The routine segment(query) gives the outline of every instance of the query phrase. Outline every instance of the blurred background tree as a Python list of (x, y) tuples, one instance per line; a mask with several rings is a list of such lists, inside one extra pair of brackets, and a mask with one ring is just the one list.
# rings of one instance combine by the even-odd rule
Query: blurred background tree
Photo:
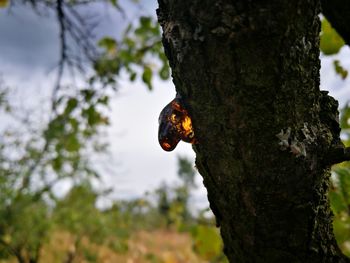
[[(85, 16), (81, 11), (82, 6), (87, 7), (94, 1), (25, 1), (1, 1), (1, 7), (11, 10), (20, 6), (34, 10), (38, 16), (55, 15), (59, 31), (58, 35), (60, 50), (56, 82), (52, 89), (50, 106), (47, 112), (46, 121), (39, 124), (10, 106), (12, 101), (8, 99), (11, 89), (5, 85), (6, 78), (0, 84), (0, 104), (3, 114), (16, 125), (2, 130), (0, 146), (0, 259), (5, 262), (13, 262), (13, 258), (20, 262), (102, 262), (100, 253), (106, 248), (111, 254), (116, 253), (130, 258), (130, 240), (133, 234), (142, 231), (157, 231), (165, 227), (170, 231), (177, 231), (182, 227), (189, 235), (197, 223), (189, 203), (191, 190), (195, 187), (194, 181), (195, 173), (192, 163), (184, 157), (178, 157), (180, 184), (173, 187), (164, 185), (153, 193), (133, 200), (115, 200), (110, 208), (98, 209), (96, 203), (98, 198), (109, 193), (109, 189), (94, 189), (94, 182), (99, 180), (100, 175), (91, 158), (92, 153), (105, 153), (107, 145), (101, 138), (105, 127), (109, 125), (107, 112), (110, 102), (110, 98), (118, 87), (118, 79), (122, 73), (128, 75), (130, 81), (141, 80), (150, 91), (153, 86), (153, 80), (155, 73), (163, 80), (169, 79), (170, 71), (161, 43), (160, 28), (154, 16), (142, 16), (127, 23), (119, 40), (108, 36), (96, 41), (93, 33), (96, 23), (93, 15)], [(209, 260), (215, 253), (222, 254), (221, 241), (211, 219), (206, 224), (209, 235), (215, 234), (217, 238), (214, 246), (221, 248), (213, 254), (204, 256)], [(71, 181), (74, 186), (62, 197), (58, 197), (53, 187), (65, 180)], [(145, 253), (144, 257), (146, 261), (159, 262), (167, 261), (169, 257)], [(109, 8), (116, 8), (122, 17), (125, 11), (117, 1), (104, 1)], [(73, 80), (71, 84), (63, 84), (62, 78), (69, 73)], [(191, 241), (187, 239), (189, 257), (193, 257)], [(74, 79), (77, 75), (86, 82), (77, 85)], [(130, 1), (130, 5), (138, 5), (138, 1)], [(201, 238), (205, 237), (205, 231), (201, 231)]]

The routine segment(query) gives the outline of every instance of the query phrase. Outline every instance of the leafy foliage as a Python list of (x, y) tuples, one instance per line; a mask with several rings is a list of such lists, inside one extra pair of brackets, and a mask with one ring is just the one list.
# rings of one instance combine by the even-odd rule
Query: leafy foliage
[[(14, 238), (25, 239), (24, 246), (26, 253), (34, 258), (40, 256), (42, 246), (48, 243), (58, 233), (69, 233), (71, 246), (66, 248), (54, 256), (57, 260), (62, 261), (73, 258), (98, 262), (99, 258), (98, 252), (91, 246), (102, 246), (120, 254), (129, 253), (130, 238), (135, 234), (145, 230), (152, 231), (157, 231), (163, 227), (167, 228), (168, 233), (173, 226), (183, 231), (189, 231), (193, 240), (193, 251), (204, 260), (211, 262), (227, 262), (223, 255), (221, 238), (218, 231), (215, 227), (212, 219), (200, 215), (196, 218), (189, 210), (188, 204), (190, 189), (183, 185), (172, 188), (161, 186), (163, 199), (159, 199), (155, 204), (147, 197), (124, 201), (115, 201), (111, 207), (104, 210), (97, 209), (96, 204), (97, 198), (104, 194), (108, 194), (108, 191), (103, 193), (96, 191), (88, 180), (79, 180), (64, 197), (56, 199), (54, 208), (42, 201), (34, 203), (30, 196), (23, 196), (21, 205), (18, 205), (18, 211), (13, 214), (8, 214), (8, 221), (14, 224), (13, 232), (4, 236), (8, 243)], [(186, 164), (179, 168), (179, 178), (184, 182), (189, 181), (184, 179), (188, 176), (194, 181), (194, 172), (191, 164), (186, 158), (179, 157), (179, 164)], [(173, 262), (165, 256), (162, 261), (159, 254), (145, 253), (143, 257), (159, 262)], [(18, 224), (26, 220), (22, 226), (18, 226), (10, 215), (15, 216), (19, 215)], [(0, 250), (3, 259), (11, 255)], [(164, 207), (164, 203), (167, 208), (165, 214), (159, 208)], [(192, 169), (184, 173), (190, 166)], [(211, 242), (204, 242), (210, 238)]]
[(333, 63), (335, 71), (343, 80), (347, 78), (348, 74), (348, 70), (347, 70), (341, 65), (339, 60), (334, 60)]
[[(0, 214), (1, 218), (0, 227), (1, 242), (4, 250), (10, 253), (19, 253), (17, 258), (27, 258), (35, 262), (40, 257), (40, 248), (49, 238), (48, 234), (51, 227), (51, 223), (49, 219), (49, 210), (45, 203), (42, 201), (33, 202), (33, 196), (29, 195), (22, 195), (13, 200), (11, 204), (1, 208)], [(22, 251), (26, 252), (25, 254), (21, 254)], [(5, 258), (9, 255), (5, 253)], [(17, 250), (19, 246), (21, 250)]]
[[(60, 97), (55, 104), (55, 111), (45, 127), (30, 127), (32, 134), (23, 136), (17, 127), (5, 130), (0, 144), (0, 230), (0, 244), (2, 252), (0, 257), (6, 257), (11, 254), (16, 256), (19, 261), (30, 260), (35, 263), (39, 259), (41, 247), (49, 235), (53, 224), (49, 203), (56, 203), (55, 194), (52, 189), (60, 181), (68, 178), (78, 180), (90, 180), (89, 178), (99, 176), (89, 162), (85, 153), (88, 152), (94, 141), (98, 143), (95, 138), (99, 131), (101, 126), (108, 124), (108, 120), (101, 111), (105, 105), (105, 99), (101, 92), (96, 92), (92, 89), (83, 89), (78, 91), (78, 95), (74, 97), (66, 95)], [(2, 98), (6, 101), (5, 92)], [(3, 107), (7, 108), (6, 103), (3, 103)], [(25, 124), (31, 125), (30, 121)], [(24, 124), (20, 123), (20, 128)]]
[(320, 44), (320, 48), (322, 52), (326, 55), (332, 55), (338, 53), (340, 49), (344, 46), (345, 42), (331, 26), (329, 22), (324, 18), (322, 21), (322, 30)]
[[(350, 167), (348, 163), (343, 163), (334, 166), (332, 170), (331, 185), (329, 196), (332, 210), (334, 214), (333, 226), (335, 235), (338, 243), (343, 252), (348, 256), (350, 256), (350, 234), (348, 230), (350, 227)], [(345, 44), (343, 40), (331, 26), (327, 20), (323, 18), (322, 23), (322, 29), (320, 47), (324, 55), (335, 55), (340, 51), (341, 47)], [(346, 146), (350, 146), (350, 108), (347, 104), (342, 110), (340, 120), (340, 125), (342, 129), (342, 134), (343, 142)], [(348, 72), (341, 64), (339, 60), (334, 60), (333, 63), (335, 71), (342, 79), (346, 79)]]
[[(349, 211), (350, 203), (350, 165), (348, 162), (344, 162), (333, 167), (333, 169), (331, 181), (332, 185), (330, 189), (329, 196), (332, 210), (334, 214), (334, 222), (333, 220), (334, 231), (337, 241), (343, 252), (348, 256), (350, 256), (350, 246), (349, 242), (350, 238), (350, 233), (348, 230), (350, 227), (350, 209)], [(343, 143), (348, 146), (350, 145), (350, 108), (347, 104), (342, 110), (341, 114), (340, 123), (342, 129), (342, 133)]]
[(193, 164), (185, 157), (178, 156), (178, 176), (181, 181), (180, 185), (171, 187), (165, 184), (163, 184), (155, 190), (155, 197), (156, 195), (158, 213), (165, 219), (165, 223), (167, 227), (174, 225), (178, 228), (181, 228), (184, 223), (188, 223), (193, 222), (193, 216), (190, 211), (189, 203), (191, 190), (195, 187), (194, 180), (196, 174), (193, 168)]
[[(39, 9), (38, 14), (46, 12), (50, 9), (56, 10), (61, 31), (61, 60), (59, 64), (57, 85), (54, 89), (51, 109), (48, 109), (47, 119), (37, 125), (31, 120), (20, 121), (19, 127), (30, 130), (30, 134), (23, 135), (17, 127), (4, 132), (0, 143), (0, 221), (0, 257), (15, 255), (19, 261), (30, 260), (37, 262), (44, 238), (49, 235), (53, 224), (74, 234), (78, 247), (81, 240), (87, 235), (93, 242), (100, 242), (110, 235), (111, 229), (123, 239), (107, 238), (112, 246), (122, 250), (128, 247), (123, 240), (127, 236), (120, 227), (116, 227), (112, 218), (116, 216), (131, 228), (133, 220), (140, 220), (148, 204), (139, 200), (115, 205), (112, 209), (101, 214), (95, 206), (96, 199), (100, 194), (93, 191), (90, 184), (91, 179), (99, 177), (90, 156), (92, 152), (100, 152), (106, 149), (99, 136), (104, 126), (110, 124), (106, 114), (112, 92), (117, 86), (117, 81), (122, 72), (127, 73), (131, 81), (141, 79), (149, 89), (152, 89), (153, 74), (159, 69), (159, 76), (163, 79), (168, 79), (170, 75), (166, 57), (165, 57), (160, 39), (160, 27), (153, 17), (142, 16), (137, 23), (130, 22), (120, 40), (106, 37), (98, 41), (97, 46), (100, 52), (98, 58), (94, 54), (89, 37), (89, 23), (83, 24), (85, 18), (73, 7), (86, 3), (82, 1), (52, 2), (30, 1), (29, 8)], [(87, 81), (84, 87), (71, 86), (63, 89), (60, 81), (65, 64), (74, 65), (75, 59), (70, 57), (70, 51), (76, 48), (80, 49), (93, 64), (93, 71), (90, 76), (83, 76)], [(53, 188), (56, 184), (67, 179), (74, 181), (76, 185), (63, 200), (56, 199)], [(0, 107), (9, 114), (11, 109), (6, 97), (6, 89), (2, 87), (0, 94)], [(110, 0), (110, 3), (122, 13), (124, 12), (117, 0)], [(69, 35), (78, 47), (71, 48), (66, 40)], [(20, 214), (26, 221), (25, 225), (12, 217)], [(1, 1), (1, 7), (5, 7), (9, 1)], [(82, 72), (80, 61), (76, 66)], [(71, 22), (72, 13), (76, 21)], [(82, 24), (84, 28), (76, 27)], [(52, 214), (52, 207), (56, 207)], [(10, 112), (14, 115), (19, 113)]]
[(218, 229), (212, 226), (204, 225), (195, 225), (191, 230), (191, 234), (193, 238), (193, 248), (196, 252), (198, 254), (204, 259), (210, 262), (228, 262), (222, 251), (223, 244), (219, 233)]
[[(322, 23), (320, 41), (320, 48), (322, 53), (327, 56), (334, 55), (338, 54), (340, 50), (345, 44), (344, 40), (339, 35), (332, 27), (330, 23), (324, 18), (323, 17)], [(341, 62), (337, 59), (336, 58), (333, 62), (334, 69), (337, 75), (339, 75), (343, 80), (347, 78), (348, 72), (341, 64)]]
[[(157, 70), (158, 74), (161, 79), (166, 80), (170, 78), (170, 71), (167, 59), (164, 53), (162, 43), (161, 45), (160, 27), (153, 17), (141, 16), (137, 24), (130, 23), (124, 31), (122, 39), (118, 41), (111, 37), (106, 37), (100, 40), (98, 44), (103, 50), (101, 57), (96, 62), (94, 66), (98, 76), (103, 83), (108, 84), (112, 84), (116, 83), (116, 78), (123, 69), (128, 75), (130, 81), (135, 81), (139, 77), (151, 91), (153, 86), (152, 83), (153, 76)], [(160, 66), (156, 64), (160, 62)]]

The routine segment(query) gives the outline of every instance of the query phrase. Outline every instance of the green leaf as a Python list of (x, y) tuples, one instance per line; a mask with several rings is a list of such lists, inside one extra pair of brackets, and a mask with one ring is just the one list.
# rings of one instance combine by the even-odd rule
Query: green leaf
[(44, 135), (47, 140), (50, 140), (61, 136), (64, 132), (65, 126), (62, 119), (62, 116), (58, 116), (50, 122), (46, 131), (44, 131)]
[(147, 17), (144, 16), (140, 17), (140, 26), (135, 30), (135, 34), (142, 37), (146, 38), (148, 34), (154, 30), (154, 28), (152, 26), (152, 19), (151, 17)]
[(344, 199), (345, 203), (347, 206), (350, 205), (350, 170), (347, 168), (338, 167), (335, 171), (337, 173), (339, 181), (339, 185), (340, 191)]
[(347, 214), (343, 213), (341, 214), (336, 214), (334, 220), (333, 224), (334, 228), (335, 235), (338, 242), (344, 242), (349, 240), (350, 238), (348, 228), (349, 230), (349, 218)]
[(169, 68), (166, 64), (160, 69), (159, 74), (159, 75), (162, 80), (166, 80), (169, 79), (170, 75), (170, 71)]
[(334, 60), (333, 62), (334, 68), (336, 72), (343, 80), (346, 79), (347, 75), (348, 75), (348, 71), (341, 65), (339, 60)]
[(349, 118), (350, 120), (350, 109), (349, 105), (347, 105), (342, 109), (341, 113), (340, 124), (341, 129), (349, 129), (350, 127)]
[(127, 50), (121, 50), (119, 54), (120, 59), (124, 62), (124, 64), (128, 65), (130, 63), (135, 61), (135, 58), (133, 54)]
[(89, 108), (83, 111), (83, 115), (87, 117), (88, 123), (91, 126), (93, 126), (98, 123), (99, 115), (94, 106), (92, 104)]
[(211, 262), (216, 258), (222, 253), (222, 240), (219, 233), (218, 229), (214, 227), (205, 226), (201, 225), (197, 225), (192, 231), (192, 236), (194, 240), (194, 244), (193, 247), (196, 253), (197, 253), (203, 258)]
[(83, 89), (79, 92), (83, 95), (85, 101), (88, 102), (90, 102), (93, 97), (94, 97), (95, 93), (95, 91), (91, 89)]
[(109, 97), (108, 96), (104, 96), (98, 99), (98, 103), (99, 103), (103, 105), (108, 105), (109, 99)]
[(82, 112), (83, 118), (84, 116), (87, 120), (87, 124), (88, 123), (90, 127), (95, 127), (95, 126), (103, 124), (104, 125), (108, 125), (109, 123), (108, 117), (103, 116), (100, 112), (99, 113), (94, 105), (92, 105), (88, 108), (83, 110)]
[(99, 39), (98, 45), (99, 47), (103, 48), (108, 52), (106, 53), (111, 53), (109, 54), (116, 52), (117, 48), (117, 44), (116, 40), (111, 37), (105, 37), (100, 40)]
[(69, 114), (77, 107), (78, 103), (77, 99), (75, 98), (70, 98), (67, 103), (65, 111), (65, 114)]
[(151, 17), (149, 17), (141, 16), (140, 19), (140, 25), (143, 27), (151, 27), (151, 23), (152, 21)]
[(339, 214), (347, 209), (345, 202), (343, 197), (339, 191), (331, 191), (330, 190), (329, 195), (331, 206), (331, 208), (334, 214)]
[(131, 74), (130, 72), (130, 78), (129, 76), (130, 81), (133, 81), (131, 82), (135, 81), (137, 75), (136, 72), (132, 72)]
[(142, 79), (145, 84), (146, 84), (149, 90), (152, 90), (152, 85), (151, 80), (152, 82), (152, 76), (153, 74), (151, 68), (148, 66), (144, 66), (144, 70), (142, 75)]
[(67, 138), (66, 137), (65, 144), (65, 149), (69, 152), (77, 152), (80, 148), (80, 143), (78, 139), (75, 135), (72, 134), (72, 135)]
[(52, 168), (55, 170), (53, 171), (59, 172), (61, 170), (62, 166), (63, 162), (62, 164), (62, 160), (59, 156), (57, 157), (56, 158), (52, 160)]
[(133, 39), (129, 38), (125, 38), (124, 41), (124, 43), (129, 47), (127, 48), (131, 49), (135, 48), (136, 44), (136, 43)]
[(322, 22), (322, 29), (320, 38), (320, 48), (322, 52), (326, 55), (332, 55), (338, 53), (342, 46), (344, 46), (345, 42), (344, 41), (339, 35), (331, 26), (329, 22), (325, 19), (323, 19)]
[(78, 120), (74, 118), (70, 118), (69, 121), (71, 127), (74, 132), (77, 132), (79, 127), (79, 122)]

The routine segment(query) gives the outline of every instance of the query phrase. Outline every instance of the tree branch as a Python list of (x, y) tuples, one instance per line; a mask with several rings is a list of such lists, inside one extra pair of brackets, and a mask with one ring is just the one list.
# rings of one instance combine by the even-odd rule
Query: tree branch
[[(53, 8), (56, 14), (59, 27), (60, 47), (60, 59), (58, 65), (58, 73), (55, 87), (52, 94), (53, 108), (55, 111), (57, 94), (61, 87), (61, 82), (66, 66), (70, 69), (74, 76), (74, 69), (77, 68), (82, 72), (84, 71), (83, 60), (82, 58), (87, 58), (88, 62), (95, 61), (97, 54), (97, 50), (93, 41), (94, 37), (93, 33), (96, 27), (100, 23), (97, 21), (92, 21), (95, 17), (86, 17), (82, 15), (74, 9), (74, 6), (70, 5), (63, 0), (56, 0), (56, 5), (47, 5), (51, 8)], [(71, 42), (75, 43), (79, 49), (83, 51), (83, 55), (78, 55), (78, 59), (74, 60), (74, 57), (69, 53)]]
[(325, 162), (326, 163), (331, 165), (340, 163), (346, 161), (350, 161), (350, 147), (339, 146), (337, 147), (331, 148), (326, 157)]
[(345, 0), (321, 0), (322, 10), (322, 12), (331, 24), (333, 28), (335, 28), (339, 35), (343, 38), (347, 45), (350, 45), (350, 6), (349, 1)]
[(20, 188), (18, 190), (18, 196), (22, 194), (24, 190), (25, 190), (30, 186), (32, 175), (33, 173), (36, 169), (41, 163), (46, 154), (48, 149), (51, 142), (51, 140), (46, 140), (44, 145), (40, 153), (40, 154), (35, 162), (31, 165), (23, 176), (23, 179), (22, 179)]
[(53, 100), (52, 106), (54, 111), (56, 107), (56, 103), (55, 103), (57, 95), (58, 90), (60, 89), (62, 77), (63, 75), (65, 63), (67, 59), (67, 53), (66, 55), (67, 49), (66, 29), (65, 24), (65, 14), (63, 8), (63, 0), (57, 0), (56, 10), (57, 12), (57, 19), (59, 23), (60, 39), (60, 59), (58, 67), (58, 72), (56, 84), (54, 88), (52, 96), (53, 97), (52, 102)]

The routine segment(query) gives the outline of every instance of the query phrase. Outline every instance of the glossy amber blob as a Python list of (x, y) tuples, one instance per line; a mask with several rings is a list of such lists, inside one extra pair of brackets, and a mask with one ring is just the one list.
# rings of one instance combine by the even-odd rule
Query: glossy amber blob
[(195, 143), (194, 133), (192, 125), (192, 121), (180, 98), (177, 97), (169, 103), (161, 112), (159, 118), (159, 122), (158, 139), (161, 146), (165, 151), (171, 151), (175, 149), (180, 140), (190, 143)]

